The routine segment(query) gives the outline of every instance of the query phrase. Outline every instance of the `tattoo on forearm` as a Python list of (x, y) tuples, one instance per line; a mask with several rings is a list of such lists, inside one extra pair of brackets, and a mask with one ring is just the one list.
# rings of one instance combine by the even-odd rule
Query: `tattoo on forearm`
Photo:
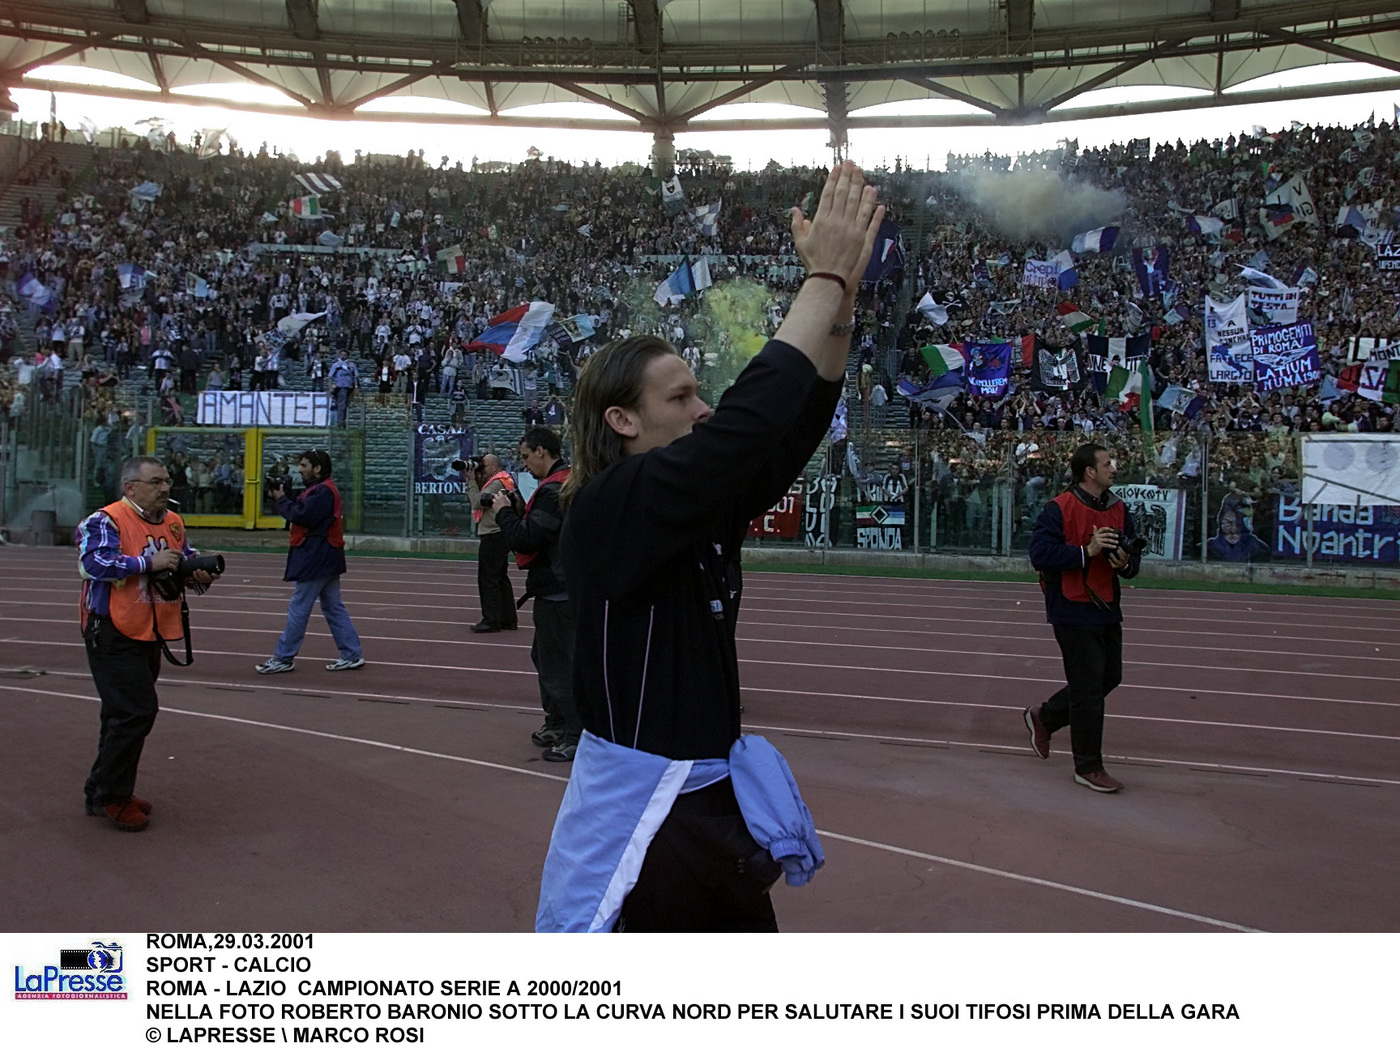
[(829, 332), (830, 336), (847, 337), (851, 335), (853, 331), (853, 324), (849, 322), (845, 323), (836, 323), (831, 326)]

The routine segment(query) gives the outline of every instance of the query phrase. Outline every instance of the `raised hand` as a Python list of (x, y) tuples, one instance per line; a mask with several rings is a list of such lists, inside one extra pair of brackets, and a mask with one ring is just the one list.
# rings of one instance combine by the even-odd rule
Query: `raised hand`
[(791, 213), (791, 231), (796, 250), (808, 273), (826, 272), (841, 275), (846, 279), (848, 293), (853, 294), (864, 273), (885, 209), (878, 203), (875, 187), (866, 185), (863, 172), (850, 160), (834, 166), (828, 177), (814, 216), (809, 219), (796, 206)]

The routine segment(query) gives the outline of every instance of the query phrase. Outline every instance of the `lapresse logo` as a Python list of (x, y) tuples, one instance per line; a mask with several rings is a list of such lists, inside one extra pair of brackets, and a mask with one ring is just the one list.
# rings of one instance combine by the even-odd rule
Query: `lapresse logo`
[(45, 965), (37, 971), (29, 971), (22, 964), (14, 967), (14, 998), (22, 1000), (125, 1000), (128, 996), (125, 985), (123, 951), (120, 944), (95, 941), (86, 949), (63, 949), (58, 951), (58, 963)]

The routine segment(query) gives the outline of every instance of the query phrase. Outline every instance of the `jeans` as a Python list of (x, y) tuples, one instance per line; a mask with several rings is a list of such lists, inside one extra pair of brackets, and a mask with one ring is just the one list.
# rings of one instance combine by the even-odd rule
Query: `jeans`
[(1040, 707), (1040, 717), (1047, 731), (1052, 733), (1068, 725), (1071, 731), (1071, 744), (1076, 774), (1103, 770), (1102, 739), (1106, 697), (1122, 680), (1122, 623), (1097, 626), (1052, 626), (1062, 654), (1067, 684)]
[(297, 581), (289, 604), (286, 627), (278, 641), (274, 656), (279, 660), (290, 661), (296, 657), (302, 644), (312, 607), (319, 597), (321, 609), (341, 657), (352, 661), (361, 658), (361, 646), (359, 637), (341, 598), (340, 576), (335, 575), (319, 579)]

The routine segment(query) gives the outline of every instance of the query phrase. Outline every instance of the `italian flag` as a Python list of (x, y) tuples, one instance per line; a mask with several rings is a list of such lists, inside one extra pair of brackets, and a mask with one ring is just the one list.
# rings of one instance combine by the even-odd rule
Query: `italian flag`
[(1056, 309), (1062, 322), (1074, 333), (1079, 334), (1095, 326), (1098, 322), (1084, 313), (1073, 303), (1065, 302), (1058, 305)]
[(319, 198), (315, 195), (308, 195), (292, 199), (291, 205), (292, 215), (301, 218), (315, 218), (320, 216)]
[(920, 353), (928, 365), (933, 378), (965, 368), (966, 359), (959, 344), (950, 345), (932, 345), (921, 348)]
[(1137, 368), (1131, 370), (1115, 364), (1109, 374), (1105, 394), (1107, 399), (1115, 400), (1122, 404), (1129, 403), (1133, 397), (1137, 398), (1141, 425), (1144, 431), (1153, 431), (1151, 399), (1151, 379), (1148, 361), (1144, 357)]

